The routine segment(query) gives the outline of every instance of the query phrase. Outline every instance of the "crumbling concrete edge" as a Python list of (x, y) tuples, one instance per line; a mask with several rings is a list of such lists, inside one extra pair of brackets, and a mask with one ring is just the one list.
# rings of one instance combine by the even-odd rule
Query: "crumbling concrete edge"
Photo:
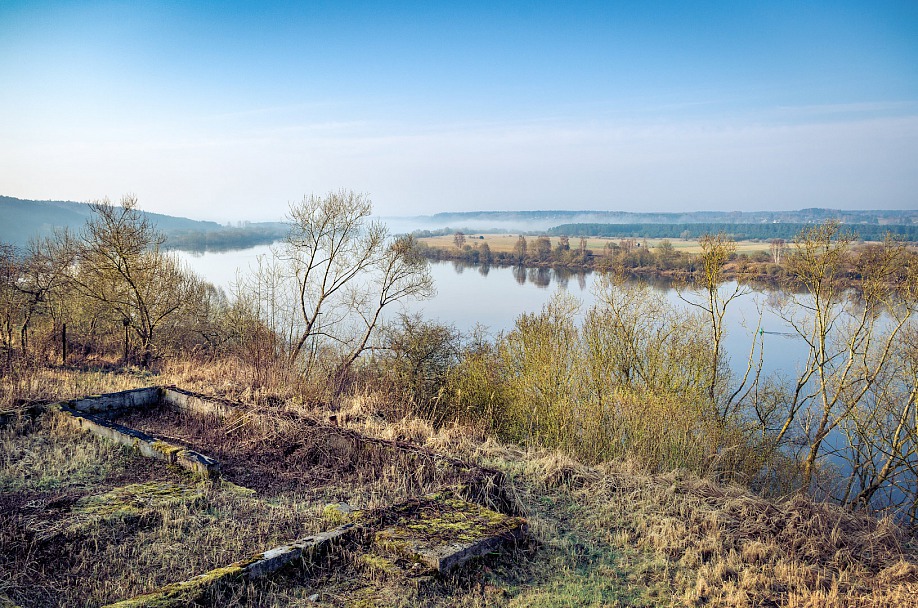
[(230, 584), (242, 580), (255, 580), (265, 577), (298, 560), (312, 564), (325, 556), (334, 548), (350, 540), (361, 529), (356, 524), (350, 523), (319, 534), (303, 538), (290, 544), (277, 547), (226, 567), (215, 569), (186, 581), (171, 584), (154, 592), (112, 604), (104, 608), (170, 608), (188, 605), (200, 599), (210, 590), (221, 584)]
[(55, 405), (54, 409), (63, 421), (73, 427), (136, 449), (144, 456), (164, 461), (181, 467), (207, 478), (217, 478), (220, 474), (220, 463), (214, 459), (166, 440), (157, 438), (131, 428), (117, 424), (93, 414), (79, 412), (69, 406), (74, 402), (64, 402)]
[[(90, 395), (64, 402), (72, 409), (84, 413), (119, 413), (126, 410), (152, 407), (158, 404), (162, 397), (162, 388), (157, 386), (125, 390), (112, 393)], [(19, 417), (28, 416), (34, 419), (49, 412), (53, 412), (57, 410), (58, 403), (48, 403), (42, 402), (32, 404), (23, 408), (0, 412), (0, 428), (7, 426)]]
[(172, 385), (160, 387), (159, 394), (162, 402), (183, 411), (201, 415), (216, 415), (226, 419), (231, 413), (242, 411), (239, 404), (215, 397), (196, 393)]
[(505, 545), (515, 545), (524, 539), (528, 531), (528, 525), (526, 521), (519, 518), (514, 518), (513, 527), (497, 534), (472, 543), (455, 543), (444, 548), (443, 552), (430, 553), (422, 552), (422, 557), (427, 558), (431, 565), (435, 567), (441, 575), (446, 574), (474, 558), (483, 556)]
[(135, 409), (152, 407), (160, 403), (162, 391), (160, 387), (154, 386), (89, 396), (65, 402), (70, 409), (83, 413), (112, 413)]

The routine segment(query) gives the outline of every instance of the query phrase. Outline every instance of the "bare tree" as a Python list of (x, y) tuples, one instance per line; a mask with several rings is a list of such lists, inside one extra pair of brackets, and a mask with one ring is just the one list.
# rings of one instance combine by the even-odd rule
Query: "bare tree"
[(182, 308), (188, 301), (196, 280), (191, 274), (183, 270), (176, 259), (160, 250), (165, 238), (137, 208), (137, 199), (130, 195), (122, 197), (119, 206), (113, 206), (107, 199), (91, 204), (91, 216), (79, 238), (70, 242), (75, 249), (76, 264), (71, 267), (67, 280), (77, 292), (95, 302), (123, 322), (125, 328), (133, 331), (140, 343), (142, 363), (148, 365), (153, 355), (156, 333), (163, 322)]
[(460, 250), (462, 249), (466, 242), (466, 238), (463, 232), (457, 231), (454, 235), (454, 243), (457, 249)]
[[(806, 485), (812, 484), (818, 460), (824, 455), (825, 443), (831, 432), (849, 423), (878, 390), (893, 361), (900, 338), (914, 312), (916, 280), (914, 264), (904, 265), (907, 251), (901, 245), (888, 241), (856, 258), (851, 250), (852, 236), (841, 231), (838, 222), (830, 222), (804, 230), (796, 240), (794, 252), (787, 262), (789, 272), (805, 290), (804, 294), (790, 293), (779, 312), (797, 335), (806, 342), (808, 354), (802, 370), (786, 396), (786, 408), (775, 438), (778, 444), (785, 440), (799, 421), (806, 444), (802, 457), (803, 480)], [(851, 269), (860, 276), (858, 295), (849, 290), (843, 275)]]
[[(74, 262), (72, 248), (68, 246), (69, 237), (61, 233), (52, 236), (30, 241), (27, 254), (23, 260), (22, 275), (18, 283), (18, 289), (24, 294), (22, 323), (20, 329), (20, 338), (23, 355), (27, 352), (31, 322), (35, 316), (51, 316), (55, 331), (59, 330), (58, 325), (62, 320), (62, 310), (65, 306), (62, 300), (67, 297), (61, 291), (67, 275), (67, 271)], [(62, 357), (65, 348), (62, 344)]]
[(736, 389), (730, 397), (720, 394), (726, 389), (729, 371), (726, 362), (723, 344), (725, 332), (724, 318), (729, 305), (737, 298), (746, 294), (749, 290), (737, 283), (725, 289), (721, 286), (723, 279), (723, 267), (735, 251), (735, 243), (724, 234), (705, 235), (700, 238), (702, 270), (698, 284), (697, 297), (689, 297), (681, 290), (678, 295), (686, 302), (701, 311), (707, 320), (710, 333), (710, 350), (708, 363), (709, 373), (707, 385), (707, 396), (717, 420), (723, 425), (735, 406), (735, 400), (742, 389), (742, 385)]
[(551, 253), (551, 243), (549, 237), (544, 235), (538, 237), (535, 242), (535, 255), (539, 262), (544, 262), (549, 260)]
[(15, 345), (14, 344), (14, 336), (19, 325), (25, 300), (24, 295), (19, 288), (19, 283), (22, 276), (22, 262), (14, 246), (0, 243), (0, 336), (5, 354), (5, 369), (11, 370)]
[(378, 325), (384, 308), (393, 303), (410, 298), (425, 299), (434, 296), (434, 286), (427, 262), (419, 250), (413, 237), (409, 235), (397, 238), (389, 244), (382, 253), (375, 270), (375, 298), (368, 307), (358, 308), (356, 312), (360, 317), (362, 324), (361, 332), (356, 342), (344, 359), (342, 367), (348, 368), (366, 348), (374, 331)]
[(784, 239), (777, 238), (770, 241), (769, 251), (772, 258), (773, 263), (780, 264), (786, 248), (786, 245)]
[(372, 205), (367, 195), (341, 190), (322, 197), (311, 195), (290, 207), (291, 230), (284, 244), (275, 254), (286, 266), (293, 282), (295, 317), (290, 321), (291, 337), (290, 362), (296, 362), (308, 351), (307, 368), (319, 346), (332, 342), (342, 349), (342, 367), (347, 368), (367, 347), (384, 308), (406, 298), (426, 298), (433, 294), (433, 285), (427, 264), (417, 250), (416, 243), (410, 236), (391, 240), (384, 224), (371, 219)]
[(528, 245), (525, 236), (519, 234), (519, 236), (513, 250), (514, 254), (517, 259), (518, 264), (522, 264), (525, 262), (527, 251)]

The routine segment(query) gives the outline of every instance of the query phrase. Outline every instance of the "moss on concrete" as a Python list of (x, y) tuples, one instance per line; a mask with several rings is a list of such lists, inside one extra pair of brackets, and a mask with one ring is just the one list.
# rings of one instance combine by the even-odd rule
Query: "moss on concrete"
[(152, 445), (153, 449), (165, 455), (170, 461), (174, 461), (178, 454), (185, 450), (184, 448), (161, 440), (156, 440)]
[(353, 509), (345, 503), (333, 503), (325, 506), (322, 511), (322, 518), (331, 525), (337, 526), (356, 521), (361, 518), (361, 511)]
[(522, 519), (506, 516), (469, 502), (449, 496), (431, 495), (417, 502), (400, 506), (397, 510), (397, 520), (375, 533), (374, 542), (379, 549), (403, 559), (433, 566), (431, 555), (445, 546), (467, 545), (517, 529), (525, 523)]
[(132, 484), (115, 488), (106, 493), (84, 497), (74, 505), (73, 512), (79, 519), (87, 518), (98, 519), (123, 519), (141, 516), (146, 512), (183, 503), (195, 503), (204, 499), (204, 492), (199, 488), (166, 481), (151, 481), (151, 482)]
[(229, 566), (212, 570), (187, 581), (170, 584), (153, 593), (147, 594), (112, 604), (105, 608), (176, 608), (189, 605), (199, 600), (209, 591), (219, 584), (243, 578), (243, 565), (237, 563)]

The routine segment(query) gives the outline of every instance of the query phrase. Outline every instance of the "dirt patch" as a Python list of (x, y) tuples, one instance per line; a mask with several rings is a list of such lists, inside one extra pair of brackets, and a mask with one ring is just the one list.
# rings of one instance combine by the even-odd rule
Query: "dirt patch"
[[(329, 502), (343, 500), (358, 508), (371, 508), (391, 504), (448, 487), (455, 489), (467, 497), (485, 504), (507, 502), (501, 495), (501, 474), (404, 443), (365, 437), (354, 431), (291, 414), (245, 412), (229, 417), (182, 412), (166, 406), (151, 410), (131, 413), (117, 419), (118, 423), (199, 451), (219, 461), (223, 477), (235, 484), (256, 490), (259, 496), (270, 497), (288, 494), (310, 496)], [(497, 508), (507, 509), (507, 505), (495, 504)]]
[(177, 468), (140, 456), (136, 451), (57, 424), (53, 416), (23, 421), (0, 432), (0, 593), (23, 607), (101, 605), (134, 596), (233, 562), (256, 551), (323, 530), (327, 526), (313, 503), (283, 495), (265, 503), (231, 485), (204, 483)]

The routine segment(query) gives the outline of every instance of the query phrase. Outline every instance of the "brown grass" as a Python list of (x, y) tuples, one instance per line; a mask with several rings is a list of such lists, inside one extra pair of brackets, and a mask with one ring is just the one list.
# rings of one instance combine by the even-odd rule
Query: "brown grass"
[[(468, 462), (498, 469), (505, 477), (503, 496), (528, 518), (533, 544), (472, 565), (460, 576), (421, 583), (389, 578), (344, 554), (333, 570), (291, 571), (232, 591), (220, 605), (280, 606), (310, 605), (309, 596), (319, 592), (323, 605), (539, 606), (593, 605), (600, 606), (909, 606), (918, 592), (918, 554), (912, 540), (891, 522), (858, 515), (797, 496), (775, 502), (685, 473), (651, 475), (634, 462), (588, 466), (555, 452), (522, 449), (487, 438), (481, 427), (456, 425), (435, 429), (423, 421), (401, 415), (396, 406), (369, 392), (318, 408), (294, 389), (254, 389), (223, 365), (173, 366), (161, 374), (45, 370), (22, 400), (78, 396), (141, 385), (174, 383), (227, 396), (249, 395), (250, 401), (235, 418), (220, 420), (165, 412), (124, 421), (184, 441), (224, 461), (230, 479), (261, 491), (254, 497), (219, 486), (200, 486), (201, 497), (88, 523), (75, 512), (80, 500), (126, 484), (153, 481), (194, 485), (187, 477), (113, 445), (57, 427), (50, 419), (22, 420), (0, 432), (0, 599), (5, 594), (24, 606), (97, 605), (151, 590), (330, 526), (321, 514), (325, 503), (344, 501), (360, 507), (381, 506), (437, 488), (468, 481)], [(431, 457), (430, 451), (450, 454), (458, 459)], [(321, 421), (334, 413), (338, 427)]]
[[(33, 423), (24, 420), (3, 430), (0, 442), (0, 487), (2, 491), (0, 534), (5, 551), (0, 552), (0, 590), (22, 606), (52, 606), (97, 605), (133, 596), (231, 562), (254, 551), (325, 529), (326, 525), (314, 503), (294, 495), (280, 496), (268, 502), (220, 485), (201, 485), (181, 472), (141, 457), (128, 449), (57, 426), (50, 416)], [(86, 515), (80, 506), (89, 498), (129, 484), (152, 482), (196, 488), (200, 491), (165, 505), (144, 506), (131, 503), (103, 518)]]

